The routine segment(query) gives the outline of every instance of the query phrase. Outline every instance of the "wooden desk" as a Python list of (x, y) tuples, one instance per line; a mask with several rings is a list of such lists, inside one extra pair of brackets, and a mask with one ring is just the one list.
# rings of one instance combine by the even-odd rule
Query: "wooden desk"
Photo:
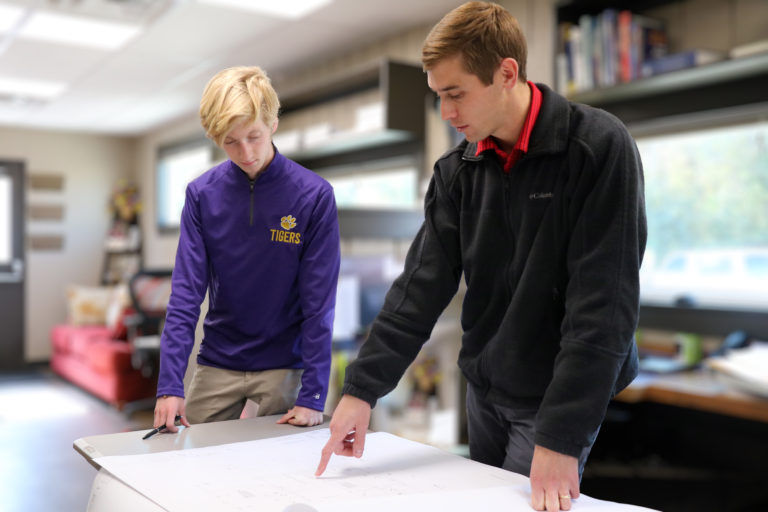
[(663, 374), (643, 373), (612, 401), (587, 464), (582, 482), (582, 492), (610, 500), (626, 501), (661, 510), (764, 510), (768, 504), (765, 491), (768, 486), (768, 442), (765, 437), (768, 426), (768, 400), (741, 390), (728, 377), (709, 369), (701, 369)]
[(673, 406), (692, 409), (756, 421), (768, 422), (768, 399), (748, 394), (735, 387), (727, 377), (708, 369), (699, 369), (675, 373), (663, 374), (641, 373), (630, 386), (616, 396), (616, 401), (628, 403), (653, 402)]

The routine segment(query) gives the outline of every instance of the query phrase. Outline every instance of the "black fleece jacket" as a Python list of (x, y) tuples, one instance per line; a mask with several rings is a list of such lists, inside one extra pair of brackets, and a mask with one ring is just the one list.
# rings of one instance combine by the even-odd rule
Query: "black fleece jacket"
[(634, 340), (639, 308), (639, 272), (646, 241), (642, 164), (634, 142), (621, 122), (607, 112), (570, 102), (539, 83), (543, 102), (530, 139), (529, 150), (506, 174), (493, 150), (475, 157), (476, 144), (464, 141), (437, 160), (425, 202), (425, 220), (407, 255), (404, 271), (394, 282), (359, 354), (347, 369), (342, 392), (362, 399), (374, 406), (378, 399), (393, 389), (428, 337), (437, 319), (456, 292), (462, 272), (467, 283), (461, 317), (463, 335), (458, 364), (468, 381), (490, 402), (509, 407), (538, 407), (535, 443), (566, 455), (578, 456), (582, 448), (593, 442), (611, 397), (629, 384), (638, 372), (637, 352)]

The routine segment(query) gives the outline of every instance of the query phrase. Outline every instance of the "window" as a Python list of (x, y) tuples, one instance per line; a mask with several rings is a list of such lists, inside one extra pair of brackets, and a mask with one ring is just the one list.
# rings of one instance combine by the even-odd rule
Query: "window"
[(210, 141), (205, 139), (161, 148), (158, 153), (157, 174), (157, 187), (156, 200), (158, 229), (163, 230), (171, 230), (178, 229), (185, 198), (186, 187), (188, 183), (210, 168), (214, 162), (214, 147)]
[(641, 277), (641, 298), (645, 304), (667, 305), (682, 304), (712, 308), (768, 310), (768, 182), (768, 120), (753, 121), (733, 126), (691, 130), (683, 133), (635, 138), (644, 164), (649, 237)]
[(339, 209), (365, 209), (418, 210), (422, 201), (418, 194), (418, 172), (416, 164), (412, 157), (405, 156), (401, 158), (385, 159), (371, 162), (320, 169), (315, 169), (334, 187), (334, 195)]

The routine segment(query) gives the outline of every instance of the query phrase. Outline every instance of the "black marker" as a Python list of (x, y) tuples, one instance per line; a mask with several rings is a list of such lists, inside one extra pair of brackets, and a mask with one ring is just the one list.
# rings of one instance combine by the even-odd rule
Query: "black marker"
[[(166, 425), (162, 425), (159, 427), (155, 428), (146, 434), (142, 439), (145, 440), (154, 435), (158, 433), (162, 430), (166, 429)], [(174, 423), (179, 421), (182, 417), (183, 416), (177, 415), (175, 417)]]

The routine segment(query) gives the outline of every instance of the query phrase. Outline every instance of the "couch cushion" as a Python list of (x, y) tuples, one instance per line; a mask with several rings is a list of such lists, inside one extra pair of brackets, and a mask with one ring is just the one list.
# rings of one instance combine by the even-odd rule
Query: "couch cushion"
[(131, 363), (132, 347), (128, 344), (123, 342), (100, 339), (93, 342), (90, 346), (89, 350), (83, 355), (89, 366), (95, 371), (100, 373), (109, 374), (115, 373), (117, 374), (130, 372), (134, 370)]
[(78, 339), (78, 346), (77, 350), (83, 350), (81, 345), (86, 342), (82, 340), (85, 339), (89, 343), (93, 338), (102, 339), (110, 337), (110, 331), (107, 327), (98, 325), (88, 326), (74, 326), (66, 324), (55, 325), (50, 331), (50, 335), (53, 352), (70, 353), (73, 349), (73, 337)]
[(97, 372), (90, 366), (84, 362), (71, 357), (55, 356), (51, 360), (51, 367), (54, 372), (91, 393), (121, 408), (124, 402), (155, 396), (156, 386), (155, 380), (144, 378), (138, 370), (134, 370), (127, 373), (114, 372), (110, 373)]
[[(103, 326), (96, 328), (79, 328), (71, 330), (69, 347), (71, 356), (81, 359), (86, 359), (88, 353), (92, 348), (93, 344), (98, 342), (110, 340), (110, 330)], [(114, 342), (120, 344), (126, 344), (121, 341)]]

